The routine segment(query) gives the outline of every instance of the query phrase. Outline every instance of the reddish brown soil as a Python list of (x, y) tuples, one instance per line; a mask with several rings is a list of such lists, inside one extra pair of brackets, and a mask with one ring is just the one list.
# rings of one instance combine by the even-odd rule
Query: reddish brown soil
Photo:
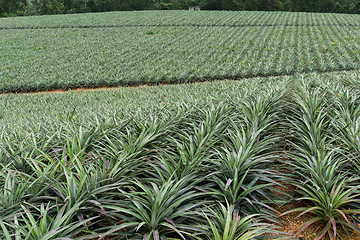
[(112, 90), (122, 88), (139, 88), (143, 87), (160, 86), (165, 86), (170, 84), (165, 83), (164, 84), (152, 85), (142, 84), (144, 85), (130, 86), (126, 86), (110, 87), (90, 88), (76, 88), (67, 90), (61, 89), (50, 90), (46, 91), (33, 92), (29, 92), (11, 93), (4, 93), (0, 94), (0, 96), (3, 95), (9, 95), (13, 94), (20, 95), (39, 94), (54, 94), (63, 93), (74, 92), (93, 91), (99, 91)]
[[(111, 90), (121, 88), (119, 87), (103, 87), (99, 88), (77, 88), (69, 90), (59, 89), (47, 91), (33, 92), (12, 93), (8, 93), (0, 94), (1, 95), (9, 95), (13, 94), (20, 95), (41, 94), (55, 94), (72, 92), (76, 92), (91, 91), (98, 91)], [(139, 87), (143, 87), (146, 85), (142, 85), (140, 86), (136, 86)]]
[[(310, 213), (305, 214), (299, 217), (300, 212), (292, 213), (282, 216), (282, 219), (286, 221), (278, 230), (289, 234), (289, 239), (294, 238), (303, 224), (315, 216), (314, 214)], [(319, 223), (315, 223), (310, 226), (305, 230), (300, 233), (295, 239), (308, 240), (314, 240), (316, 235), (317, 235), (323, 226), (323, 224)], [(299, 201), (297, 202), (292, 202), (283, 206), (279, 206), (275, 208), (279, 213), (279, 215), (289, 210), (307, 206), (309, 203)], [(360, 234), (355, 232), (350, 232), (350, 238), (346, 236), (346, 234), (339, 230), (339, 234), (344, 238), (337, 237), (337, 239), (346, 240), (360, 240)], [(278, 189), (290, 195), (295, 190), (293, 186), (287, 185)]]

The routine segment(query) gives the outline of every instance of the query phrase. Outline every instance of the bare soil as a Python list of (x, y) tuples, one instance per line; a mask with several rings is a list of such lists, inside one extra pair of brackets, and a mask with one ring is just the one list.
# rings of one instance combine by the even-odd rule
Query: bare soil
[[(309, 226), (308, 228), (297, 235), (302, 225), (314, 217), (316, 216), (311, 213), (304, 214), (299, 217), (300, 212), (293, 213), (287, 214), (281, 217), (285, 222), (281, 227), (276, 230), (290, 234), (288, 239), (310, 240), (314, 240), (317, 235), (321, 230), (325, 226), (321, 223), (315, 223)], [(279, 217), (283, 213), (292, 209), (294, 209), (308, 206), (310, 204), (302, 201), (294, 201), (282, 206), (278, 206), (274, 208), (279, 212)], [(337, 239), (346, 240), (360, 240), (360, 233), (353, 231), (350, 232), (350, 239), (341, 229), (337, 234), (342, 236), (340, 238), (338, 235)], [(294, 192), (295, 188), (290, 185), (286, 185), (278, 189), (285, 193), (290, 194)]]

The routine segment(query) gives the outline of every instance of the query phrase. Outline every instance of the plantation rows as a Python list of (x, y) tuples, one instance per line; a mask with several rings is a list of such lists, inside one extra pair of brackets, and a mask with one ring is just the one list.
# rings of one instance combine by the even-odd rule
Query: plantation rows
[(28, 132), (40, 132), (43, 127), (52, 132), (61, 127), (58, 122), (68, 125), (86, 128), (90, 126), (95, 126), (98, 122), (106, 121), (111, 122), (115, 119), (133, 119), (140, 122), (148, 115), (156, 115), (160, 118), (165, 117), (183, 105), (209, 108), (213, 105), (226, 104), (240, 104), (245, 99), (260, 95), (262, 91), (270, 89), (281, 92), (290, 82), (309, 81), (327, 82), (332, 81), (352, 87), (359, 88), (358, 80), (360, 76), (360, 71), (342, 71), (319, 74), (314, 73), (289, 76), (251, 78), (233, 81), (228, 80), (176, 85), (145, 86), (133, 88), (126, 87), (94, 91), (72, 91), (56, 94), (51, 93), (35, 94), (10, 94), (0, 95), (0, 109), (7, 109), (0, 112), (0, 135), (6, 136), (15, 133), (22, 136)]
[(83, 27), (114, 27), (137, 26), (231, 26), (235, 27), (248, 26), (326, 26), (330, 25), (343, 26), (360, 26), (360, 15), (352, 14), (312, 13), (271, 12), (248, 12), (244, 11), (240, 12), (222, 11), (202, 11), (198, 12), (188, 11), (142, 11), (138, 12), (118, 12), (81, 14), (67, 15), (44, 16), (28, 17), (6, 18), (0, 20), (0, 29), (21, 29)]
[[(217, 81), (177, 85), (155, 86), (148, 86), (132, 88), (117, 88), (109, 90), (89, 91), (83, 91), (79, 92), (71, 91), (59, 94), (46, 93), (40, 94), (18, 94), (0, 95), (0, 109), (7, 109), (0, 112), (0, 135), (7, 136), (14, 134), (23, 136), (30, 132), (36, 132), (40, 134), (46, 134), (41, 130), (55, 131), (64, 124), (70, 127), (84, 127), (95, 126), (100, 122), (110, 122), (114, 123), (115, 119), (133, 119), (140, 122), (149, 115), (155, 115), (161, 118), (165, 118), (182, 106), (210, 107), (221, 103), (238, 104), (244, 99), (259, 95), (262, 91), (270, 89), (281, 90), (287, 85), (289, 77), (275, 77), (273, 78), (258, 78), (235, 81)], [(348, 79), (357, 79), (357, 74), (348, 73)]]
[[(359, 146), (360, 96), (358, 90), (351, 86), (351, 82), (322, 81), (318, 77), (295, 81), (288, 79), (286, 86), (279, 86), (274, 89), (249, 89), (246, 97), (230, 92), (229, 99), (210, 106), (198, 104), (190, 105), (181, 103), (160, 117), (152, 113), (141, 119), (116, 119), (112, 122), (100, 121), (93, 128), (76, 128), (65, 121), (56, 129), (44, 129), (21, 136), (7, 134), (2, 137), (0, 184), (0, 239), (13, 239), (15, 234), (18, 239), (89, 239), (111, 237), (115, 239), (256, 239), (272, 234), (269, 238), (282, 234), (277, 227), (284, 223), (281, 217), (294, 211), (314, 216), (299, 229), (300, 233), (310, 225), (318, 224), (318, 239), (327, 236), (333, 239), (340, 234), (344, 236), (353, 234), (359, 211)], [(280, 216), (274, 206), (288, 202), (290, 198), (303, 204), (301, 209), (291, 209)], [(281, 192), (283, 183), (296, 189), (289, 196)]]
[(0, 92), (30, 92), (53, 89), (66, 89), (70, 88), (133, 85), (161, 83), (175, 83), (207, 80), (230, 79), (259, 76), (269, 76), (308, 72), (321, 72), (360, 69), (360, 28), (356, 27), (333, 26), (296, 27), (292, 26), (234, 28), (230, 27), (136, 27), (85, 29), (65, 29), (3, 30), (4, 34), (0, 35), (1, 46), (0, 65)]

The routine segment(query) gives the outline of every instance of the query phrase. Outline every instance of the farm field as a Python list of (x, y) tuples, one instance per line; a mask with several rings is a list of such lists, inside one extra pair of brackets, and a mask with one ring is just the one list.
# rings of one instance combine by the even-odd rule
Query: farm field
[[(0, 131), (9, 133), (14, 132), (21, 136), (38, 128), (58, 128), (61, 121), (79, 127), (95, 126), (98, 121), (111, 121), (115, 119), (135, 119), (140, 120), (150, 115), (156, 115), (161, 117), (176, 111), (182, 106), (195, 106), (207, 108), (221, 103), (232, 104), (239, 104), (246, 99), (256, 96), (260, 93), (269, 90), (279, 91), (290, 86), (295, 82), (312, 82), (316, 81), (317, 86), (322, 82), (326, 83), (341, 84), (356, 89), (360, 89), (359, 79), (360, 71), (343, 71), (321, 74), (313, 73), (279, 77), (261, 77), (232, 81), (232, 80), (160, 86), (143, 86), (132, 88), (125, 87), (106, 90), (55, 93), (11, 94), (0, 95), (0, 109), (7, 109), (0, 113)], [(68, 120), (71, 115), (71, 121)]]
[[(33, 92), (45, 90), (87, 87), (121, 86), (164, 83), (183, 83), (206, 80), (229, 79), (237, 79), (245, 77), (270, 76), (311, 72), (322, 72), (360, 69), (360, 28), (358, 15), (248, 12), (211, 12), (205, 17), (206, 13), (174, 11), (164, 14), (152, 12), (114, 13), (100, 14), (70, 15), (67, 19), (60, 16), (46, 16), (26, 18), (1, 19), (0, 24), (1, 53), (0, 58), (0, 93), (15, 92)], [(21, 25), (25, 29), (17, 29)], [(158, 22), (169, 23), (163, 25)]]
[(134, 12), (28, 17), (0, 19), (0, 116), (0, 239), (11, 240), (34, 239), (105, 239), (184, 240), (313, 239), (359, 239), (360, 209), (360, 70), (359, 66), (360, 36), (359, 15), (267, 12), (144, 11)]
[[(258, 78), (235, 81), (220, 81), (196, 83), (185, 85), (145, 86), (133, 88), (121, 88), (106, 90), (57, 93), (31, 94), (13, 94), (0, 96), (0, 108), (8, 110), (1, 113), (0, 118), (0, 124), (2, 132), (16, 132), (21, 135), (27, 132), (31, 132), (33, 127), (52, 127), (57, 128), (60, 122), (64, 121), (68, 124), (85, 127), (96, 125), (96, 121), (101, 121), (119, 119), (134, 119), (141, 120), (149, 115), (156, 115), (162, 117), (177, 111), (182, 106), (195, 106), (207, 108), (222, 102), (234, 104), (240, 103), (245, 99), (256, 95), (263, 91), (270, 89), (278, 90), (284, 88), (289, 80), (289, 77), (276, 77), (272, 78)], [(70, 115), (72, 121), (68, 121)], [(13, 122), (17, 122), (15, 127)], [(20, 108), (17, 106), (25, 106)]]
[[(358, 209), (357, 187), (360, 179), (356, 178), (358, 162), (357, 126), (360, 116), (358, 109), (360, 99), (358, 82), (360, 71), (343, 72), (279, 77), (265, 77), (234, 81), (220, 81), (188, 84), (91, 91), (38, 94), (13, 94), (0, 96), (0, 107), (7, 110), (2, 117), (2, 127), (0, 164), (4, 167), (1, 176), (1, 238), (15, 234), (24, 236), (31, 231), (32, 240), (47, 236), (52, 238), (91, 239), (107, 236), (117, 239), (137, 239), (159, 235), (165, 239), (178, 236), (188, 239), (213, 239), (217, 231), (223, 235), (225, 225), (237, 230), (238, 237), (249, 233), (249, 239), (255, 239), (259, 236), (294, 236), (301, 226), (297, 227), (294, 232), (283, 232), (281, 226), (287, 225), (274, 206), (289, 201), (289, 197), (281, 197), (284, 183), (295, 191), (288, 193), (298, 205), (305, 207), (299, 213), (313, 210), (309, 217), (319, 215), (319, 219), (310, 219), (310, 228), (296, 235), (313, 239), (322, 223), (330, 220), (326, 214), (333, 214), (338, 233), (344, 237), (343, 225), (349, 231), (350, 239), (357, 239), (350, 227), (353, 222), (353, 212), (347, 208)], [(351, 220), (349, 225), (344, 223), (342, 212)], [(19, 124), (15, 130), (11, 128), (14, 122)], [(324, 229), (331, 235), (333, 228)]]
[(225, 11), (202, 11), (198, 12), (186, 11), (138, 11), (136, 12), (122, 12), (94, 13), (66, 15), (65, 19), (63, 15), (41, 16), (37, 16), (1, 19), (0, 26), (1, 29), (28, 29), (49, 28), (96, 27), (155, 26), (226, 26), (230, 27), (259, 26), (325, 26), (329, 25), (360, 26), (360, 19), (359, 15), (353, 14), (315, 13), (306, 13), (266, 12), (258, 12), (254, 11), (250, 12), (242, 11), (243, 12)]

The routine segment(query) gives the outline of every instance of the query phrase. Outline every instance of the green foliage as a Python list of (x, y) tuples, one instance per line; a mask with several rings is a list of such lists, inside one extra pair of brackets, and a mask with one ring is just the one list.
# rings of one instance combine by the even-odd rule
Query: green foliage
[(64, 0), (32, 0), (31, 3), (30, 7), (37, 10), (36, 11), (40, 14), (59, 14), (64, 12), (65, 8), (64, 4)]
[[(312, 213), (316, 216), (305, 222), (299, 229), (295, 236), (299, 235), (307, 228), (311, 225), (322, 221), (325, 224), (318, 234), (316, 239), (321, 239), (325, 236), (328, 235), (330, 239), (336, 239), (340, 229), (347, 233), (349, 229), (359, 232), (357, 228), (349, 221), (349, 216), (360, 214), (360, 209), (356, 208), (347, 208), (348, 206), (359, 202), (359, 195), (355, 192), (357, 192), (356, 178), (350, 179), (343, 175), (340, 175), (331, 177), (329, 180), (321, 179), (321, 183), (319, 183), (319, 179), (311, 179), (305, 184), (307, 185), (295, 183), (293, 184), (299, 188), (298, 193), (304, 196), (297, 199), (298, 200), (305, 200), (310, 201), (315, 206), (307, 207), (303, 207), (286, 211), (283, 215), (295, 212), (301, 212), (300, 216), (307, 213)], [(322, 177), (320, 174), (316, 177)], [(322, 186), (326, 183), (326, 187)]]
[(200, 207), (204, 204), (200, 199), (206, 194), (195, 187), (198, 179), (194, 179), (194, 176), (188, 176), (177, 180), (170, 179), (166, 180), (162, 183), (158, 183), (142, 184), (137, 180), (133, 182), (130, 191), (121, 191), (121, 193), (127, 201), (113, 201), (111, 205), (103, 205), (104, 208), (110, 210), (109, 214), (115, 216), (130, 215), (125, 223), (119, 226), (112, 227), (105, 235), (126, 235), (125, 227), (130, 227), (134, 230), (134, 234), (145, 238), (154, 239), (167, 238), (175, 234), (183, 239), (188, 235), (193, 236), (201, 234), (202, 229), (195, 227), (199, 220), (198, 213)]
[(57, 208), (49, 203), (45, 205), (44, 203), (37, 207), (32, 205), (28, 206), (21, 206), (22, 210), (19, 215), (15, 215), (12, 220), (4, 221), (0, 219), (0, 226), (2, 230), (0, 237), (1, 237), (7, 240), (14, 239), (20, 239), (31, 240), (42, 239), (46, 240), (55, 239), (60, 239), (74, 237), (84, 229), (84, 224), (94, 220), (94, 217), (76, 222), (72, 222), (72, 219), (79, 207), (80, 202), (66, 211), (66, 205), (60, 208)]
[(253, 222), (258, 216), (254, 215), (250, 215), (245, 217), (241, 217), (237, 210), (232, 206), (228, 204), (226, 208), (223, 204), (219, 204), (219, 207), (216, 209), (210, 209), (211, 215), (211, 220), (208, 216), (208, 214), (204, 214), (210, 225), (212, 233), (207, 235), (208, 240), (240, 240), (255, 239), (260, 236), (267, 232), (267, 228), (271, 226), (260, 223)]
[[(274, 233), (272, 223), (279, 222), (273, 203), (277, 205), (276, 187), (285, 181), (295, 187), (294, 200), (307, 203), (303, 207), (290, 210), (284, 214), (299, 212), (300, 216), (312, 213), (313, 217), (298, 229), (297, 236), (312, 224), (323, 224), (316, 238), (335, 237), (354, 228), (351, 221), (359, 214), (359, 160), (356, 154), (358, 146), (359, 93), (351, 88), (358, 87), (358, 70), (333, 80), (336, 74), (309, 74), (291, 77), (258, 78), (237, 82), (228, 81), (186, 85), (147, 87), (135, 89), (122, 89), (100, 92), (81, 92), (53, 95), (1, 96), (5, 105), (11, 100), (17, 107), (25, 102), (29, 109), (40, 102), (59, 103), (64, 108), (50, 106), (50, 110), (40, 106), (46, 116), (34, 115), (33, 111), (17, 112), (18, 121), (31, 116), (34, 121), (52, 120), (51, 124), (41, 124), (42, 127), (24, 128), (13, 134), (1, 132), (0, 163), (2, 167), (0, 175), (0, 239), (40, 239), (72, 238), (89, 239), (111, 237), (119, 239), (162, 239), (257, 239), (269, 233)], [(106, 111), (99, 111), (97, 106), (118, 110), (121, 114), (109, 120)], [(98, 116), (93, 122), (79, 117), (83, 115)], [(281, 155), (281, 149), (285, 144), (286, 155)], [(17, 122), (8, 116), (3, 120)], [(131, 112), (126, 118), (123, 112)], [(81, 99), (87, 103), (81, 106)], [(160, 105), (164, 100), (168, 105)], [(98, 102), (89, 102), (97, 98)]]
[[(238, 127), (233, 122), (233, 131), (229, 130), (227, 138), (229, 146), (218, 150), (220, 156), (216, 163), (216, 169), (220, 169), (214, 175), (214, 181), (217, 185), (211, 189), (214, 193), (216, 198), (229, 203), (242, 213), (247, 214), (253, 212), (257, 212), (264, 207), (273, 211), (271, 207), (265, 203), (264, 198), (268, 200), (272, 198), (271, 194), (268, 190), (272, 189), (272, 186), (278, 184), (275, 177), (276, 173), (271, 171), (272, 157), (274, 156), (277, 147), (275, 143), (277, 140), (276, 136), (272, 136), (268, 133), (276, 130), (276, 122), (273, 117), (279, 110), (275, 107), (278, 103), (275, 95), (271, 94), (270, 96), (263, 96), (263, 98), (255, 100), (249, 105), (245, 104), (239, 111), (239, 115), (243, 114), (243, 120)], [(270, 169), (265, 172), (264, 169)]]
[[(300, 74), (291, 76), (251, 78), (235, 81), (218, 81), (192, 84), (115, 89), (106, 91), (69, 92), (61, 94), (19, 95), (13, 94), (0, 96), (0, 154), (0, 239), (64, 239), (69, 238), (90, 239), (112, 237), (119, 239), (257, 239), (273, 232), (271, 223), (280, 223), (273, 205), (285, 202), (276, 195), (284, 182), (295, 187), (293, 199), (305, 205), (284, 213), (300, 212), (299, 216), (310, 214), (316, 215), (299, 228), (296, 237), (312, 224), (321, 224), (316, 240), (327, 237), (331, 239), (355, 229), (352, 222), (360, 214), (359, 180), (360, 121), (359, 70), (324, 74)], [(355, 15), (342, 15), (298, 13), (246, 13), (183, 12), (187, 17), (179, 17), (180, 12), (144, 12), (149, 19), (140, 19), (141, 12), (73, 15), (65, 20), (62, 16), (4, 19), (0, 24), (8, 32), (1, 47), (5, 57), (1, 69), (3, 89), (14, 91), (36, 90), (60, 86), (100, 86), (104, 84), (138, 84), (146, 82), (187, 82), (197, 80), (343, 69), (356, 69), (359, 57), (356, 51), (359, 32), (352, 22), (359, 17)], [(163, 26), (163, 19), (176, 26)], [(121, 29), (116, 23), (126, 21)], [(223, 39), (224, 33), (228, 33), (229, 39)], [(37, 68), (29, 65), (30, 59)], [(118, 51), (114, 51), (114, 46), (120, 46)], [(48, 64), (52, 58), (56, 64)]]
[[(159, 118), (152, 114), (143, 120), (115, 121), (111, 124), (106, 122), (86, 129), (68, 124), (63, 119), (56, 129), (38, 129), (38, 135), (30, 135), (20, 142), (14, 138), (2, 139), (6, 144), (2, 146), (0, 163), (6, 167), (0, 176), (0, 210), (2, 214), (0, 220), (0, 239), (9, 239), (15, 234), (22, 239), (53, 239), (65, 237), (70, 238), (81, 236), (82, 239), (91, 239), (101, 236), (115, 237), (119, 239), (158, 239), (162, 238), (203, 239), (211, 232), (211, 225), (202, 214), (207, 213), (210, 220), (215, 212), (207, 211), (208, 207), (218, 202), (225, 204), (227, 198), (219, 198), (212, 196), (217, 185), (213, 175), (228, 170), (215, 163), (221, 159), (217, 149), (231, 150), (233, 144), (239, 144), (243, 139), (236, 140), (238, 136), (233, 134), (233, 128), (240, 133), (243, 127), (249, 139), (253, 127), (257, 128), (258, 135), (255, 139), (266, 138), (272, 132), (269, 128), (277, 123), (272, 119), (279, 110), (276, 106), (283, 91), (261, 90), (250, 89), (244, 96), (256, 92), (256, 105), (242, 99), (236, 105), (233, 97), (239, 93), (235, 91), (232, 95), (232, 105), (223, 103), (209, 106), (179, 106), (169, 110), (167, 117)], [(243, 207), (244, 201), (231, 210), (235, 221), (242, 225), (235, 224), (236, 236), (254, 236), (271, 231), (262, 221), (268, 214), (269, 209), (256, 202), (266, 199), (263, 195), (252, 198), (250, 192), (248, 201), (253, 201), (257, 207), (239, 211), (239, 206)], [(257, 174), (248, 174), (246, 183), (238, 183), (241, 189), (245, 189), (258, 180)], [(270, 171), (269, 166), (257, 163), (255, 167), (249, 170), (256, 172)], [(263, 159), (262, 152), (255, 151), (251, 153), (253, 159)], [(267, 192), (266, 185), (261, 184), (251, 191)], [(251, 220), (247, 214), (259, 213), (264, 213)], [(76, 117), (74, 112), (68, 121), (73, 121)], [(223, 223), (221, 219), (215, 219), (228, 227), (229, 223)], [(259, 99), (265, 93), (264, 101)], [(230, 114), (236, 110), (237, 114)], [(269, 151), (266, 156), (271, 157)]]
[(272, 11), (289, 11), (330, 12), (353, 13), (359, 13), (360, 9), (360, 3), (356, 0), (320, 0), (316, 1), (302, 0), (28, 0), (11, 0), (13, 1), (0, 0), (0, 12), (3, 16), (22, 15), (47, 14), (72, 13), (97, 12), (115, 11), (140, 10), (186, 9), (190, 6), (199, 6), (203, 9), (214, 10), (237, 10)]
[(318, 71), (321, 72), (358, 69), (360, 53), (357, 40), (360, 35), (358, 26), (359, 16), (352, 15), (303, 13), (251, 12), (220, 12), (168, 11), (162, 12), (151, 11), (147, 12), (116, 12), (97, 14), (82, 14), (65, 16), (46, 16), (2, 19), (0, 26), (6, 34), (0, 34), (1, 50), (4, 57), (0, 69), (1, 75), (0, 92), (32, 92), (55, 89), (69, 89), (81, 87), (121, 86), (166, 83), (183, 83), (208, 80), (237, 79), (244, 77), (269, 76)]
[(12, 14), (18, 15), (22, 15), (22, 10), (23, 12), (25, 8), (26, 10), (27, 4), (28, 2), (25, 0), (14, 0), (10, 1), (6, 0), (0, 0), (0, 16), (2, 15), (7, 16), (7, 14), (11, 15)]
[[(334, 120), (334, 125), (331, 123), (333, 114), (332, 110), (337, 110), (331, 103), (335, 96), (329, 95), (320, 87), (316, 87), (311, 84), (302, 82), (302, 87), (297, 88), (298, 93), (295, 96), (289, 113), (289, 120), (287, 124), (290, 129), (290, 144), (295, 149), (293, 153), (287, 154), (292, 161), (288, 164), (292, 179), (291, 184), (296, 187), (297, 201), (307, 201), (309, 206), (292, 209), (282, 214), (283, 215), (295, 212), (301, 212), (299, 216), (310, 213), (315, 215), (301, 226), (295, 236), (299, 236), (305, 229), (314, 224), (321, 224), (321, 228), (317, 234), (316, 239), (322, 239), (326, 236), (332, 239), (336, 239), (339, 234), (344, 233), (348, 234), (349, 228), (355, 231), (359, 231), (349, 220), (351, 216), (357, 215), (360, 211), (358, 204), (359, 200), (358, 184), (359, 178), (353, 173), (347, 170), (347, 164), (348, 160), (343, 151), (338, 143), (343, 138), (336, 129), (343, 131), (339, 126), (335, 127), (339, 121)], [(339, 118), (349, 114), (345, 114)]]

